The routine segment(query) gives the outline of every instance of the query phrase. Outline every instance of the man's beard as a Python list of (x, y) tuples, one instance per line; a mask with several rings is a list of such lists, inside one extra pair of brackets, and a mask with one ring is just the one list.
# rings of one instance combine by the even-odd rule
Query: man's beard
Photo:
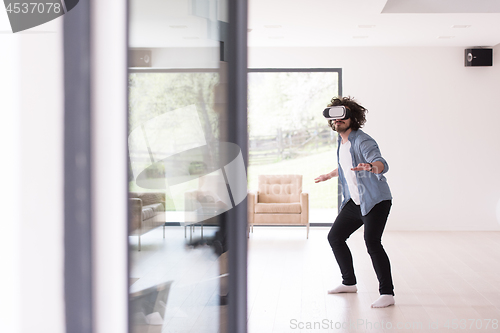
[[(337, 124), (335, 124), (334, 129), (335, 127), (335, 131), (337, 131), (339, 133), (343, 133), (350, 129), (351, 127), (351, 126), (350, 124), (347, 128), (343, 129), (339, 129), (337, 126)], [(340, 124), (345, 124), (345, 122), (344, 122)]]

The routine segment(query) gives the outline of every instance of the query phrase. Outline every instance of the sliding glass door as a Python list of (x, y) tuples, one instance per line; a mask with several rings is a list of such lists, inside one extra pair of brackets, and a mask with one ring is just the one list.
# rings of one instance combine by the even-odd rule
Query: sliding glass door
[[(129, 54), (128, 144), (129, 166), (128, 198), (129, 202), (130, 312), (132, 332), (244, 332), (246, 328), (246, 204), (247, 187), (246, 166), (246, 62), (241, 62), (241, 51), (236, 51), (235, 25), (229, 25), (228, 4), (224, 1), (148, 1), (131, 0)], [(242, 4), (231, 3), (234, 16)], [(242, 52), (246, 53), (246, 42)], [(240, 88), (236, 81), (244, 84)], [(246, 21), (236, 21), (244, 25)]]

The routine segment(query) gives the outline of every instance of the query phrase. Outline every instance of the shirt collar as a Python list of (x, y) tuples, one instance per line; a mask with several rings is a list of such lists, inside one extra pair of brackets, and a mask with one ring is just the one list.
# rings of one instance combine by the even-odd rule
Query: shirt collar
[(348, 137), (348, 140), (352, 142), (354, 142), (358, 135), (359, 130), (352, 130)]
[[(348, 137), (348, 141), (353, 142), (354, 142), (357, 137), (361, 131), (362, 130), (352, 130), (349, 135)], [(338, 138), (338, 142), (341, 142), (342, 139), (339, 133)]]

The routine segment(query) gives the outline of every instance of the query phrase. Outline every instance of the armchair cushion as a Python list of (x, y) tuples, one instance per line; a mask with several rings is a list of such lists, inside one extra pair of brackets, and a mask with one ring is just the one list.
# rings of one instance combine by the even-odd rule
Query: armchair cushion
[(155, 211), (151, 208), (143, 207), (142, 212), (142, 221), (147, 220), (154, 217), (155, 215)]
[(254, 223), (256, 225), (302, 225), (301, 214), (255, 214), (255, 218)]
[(154, 203), (156, 204), (152, 204), (144, 206), (143, 207), (143, 208), (152, 209), (155, 213), (160, 212), (161, 212), (165, 211), (165, 207), (164, 207), (163, 203)]
[(300, 214), (302, 210), (301, 209), (301, 203), (277, 203), (279, 204), (271, 203), (257, 203), (255, 206), (255, 213), (286, 214)]
[(258, 179), (259, 185), (258, 203), (285, 203), (300, 202), (300, 194), (302, 191), (302, 175), (260, 175)]
[(148, 206), (153, 204), (165, 202), (165, 193), (131, 193), (130, 196), (140, 198), (142, 201), (143, 206)]

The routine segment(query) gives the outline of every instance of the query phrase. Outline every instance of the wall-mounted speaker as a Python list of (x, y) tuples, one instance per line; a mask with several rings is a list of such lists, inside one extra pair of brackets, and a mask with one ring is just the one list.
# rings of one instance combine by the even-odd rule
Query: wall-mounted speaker
[(152, 57), (151, 59), (152, 52), (151, 50), (139, 49), (133, 49), (129, 51), (129, 67), (152, 67)]
[(478, 48), (476, 49), (465, 49), (465, 67), (486, 66), (493, 66), (493, 50), (486, 48)]

